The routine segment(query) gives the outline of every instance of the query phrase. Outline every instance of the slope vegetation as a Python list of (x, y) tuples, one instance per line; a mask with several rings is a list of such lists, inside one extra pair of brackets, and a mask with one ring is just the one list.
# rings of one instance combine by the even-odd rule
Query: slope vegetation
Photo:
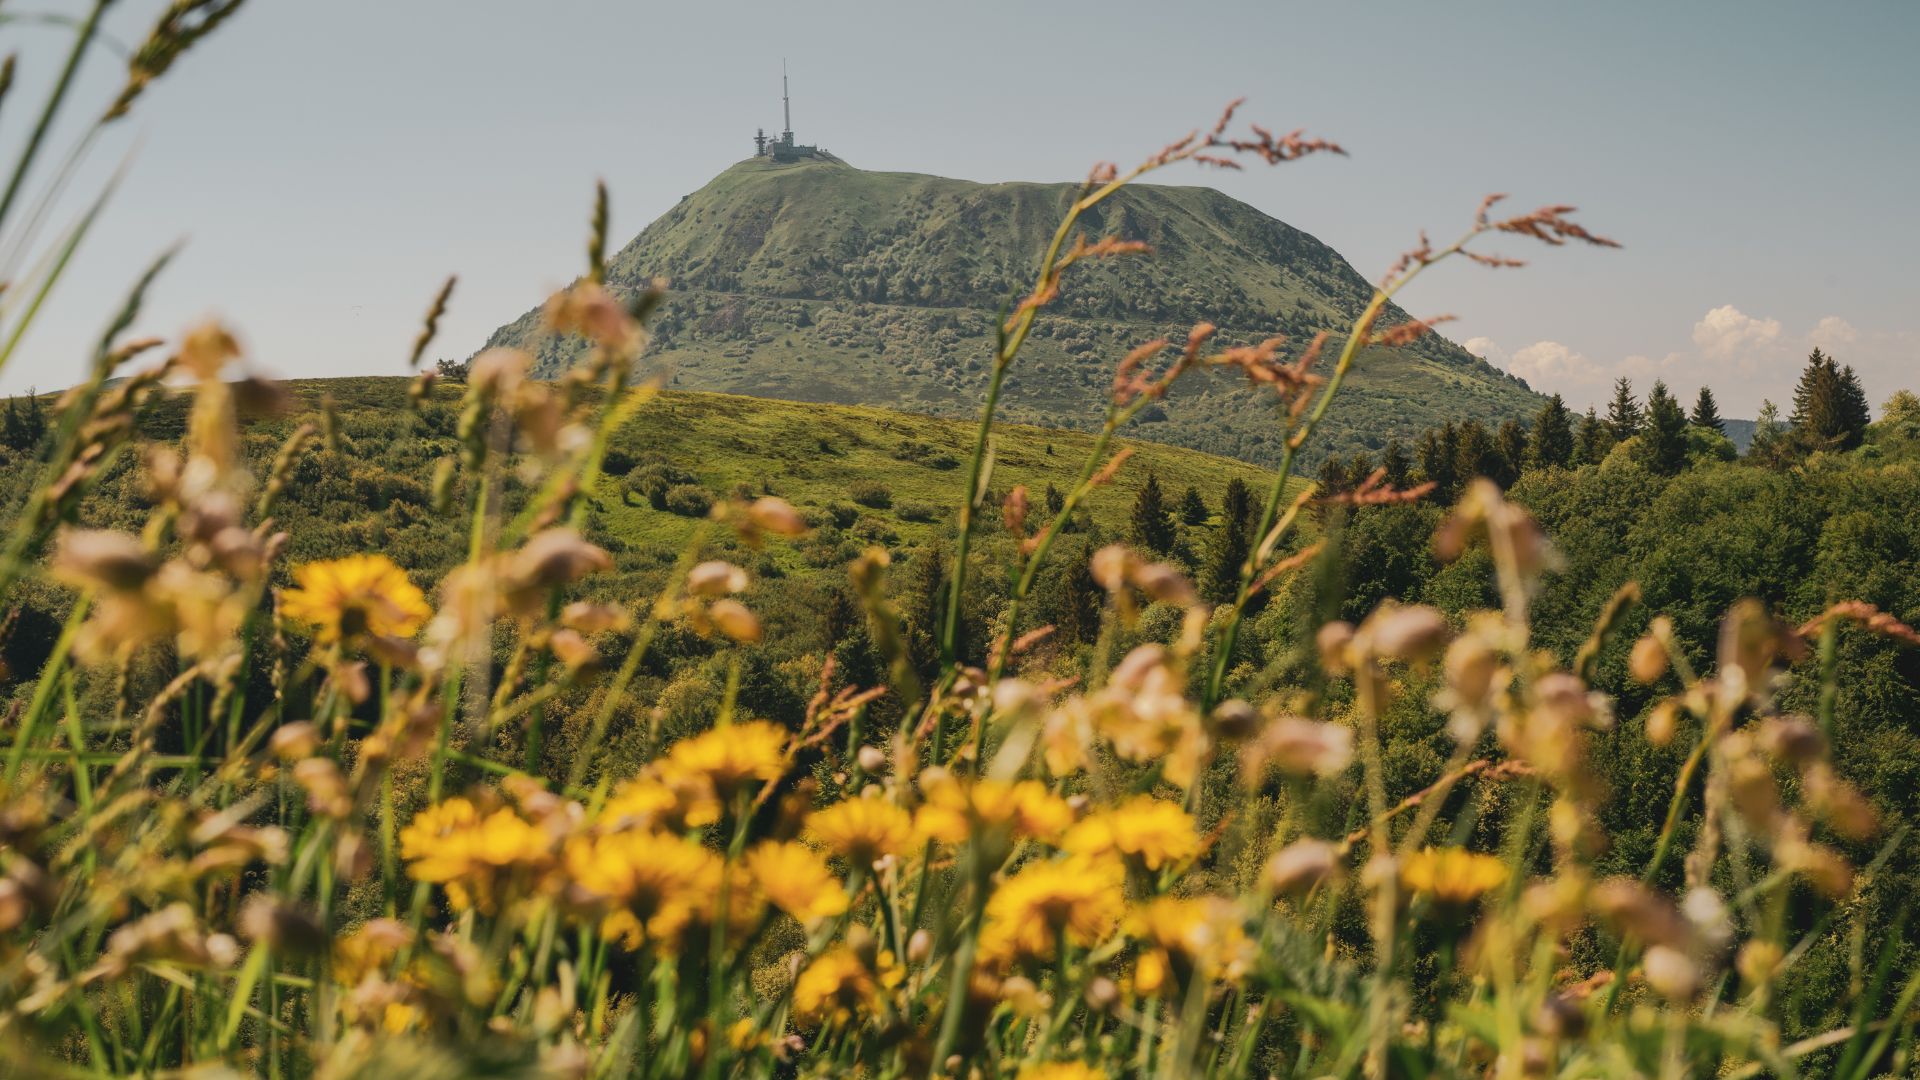
[[(734, 165), (645, 229), (609, 262), (608, 282), (619, 291), (634, 291), (659, 276), (671, 283), (650, 360), (671, 370), (676, 387), (816, 402), (878, 404), (941, 415), (971, 415), (984, 389), (998, 311), (1023, 289), (1075, 186), (1064, 184), (981, 184), (916, 174), (868, 172), (830, 161), (780, 165), (757, 159)], [(1336, 252), (1311, 236), (1209, 188), (1142, 185), (1123, 192), (1086, 222), (1087, 234), (1145, 241), (1153, 254), (1076, 267), (1062, 296), (1040, 322), (1006, 389), (1006, 415), (1015, 421), (1061, 427), (1096, 425), (1114, 364), (1130, 347), (1157, 336), (1179, 340), (1200, 319), (1220, 325), (1224, 341), (1252, 341), (1279, 333), (1302, 345), (1318, 330), (1341, 331), (1368, 301), (1371, 285)], [(1350, 383), (1354, 398), (1336, 411), (1309, 455), (1376, 449), (1448, 418), (1477, 417), (1489, 423), (1531, 412), (1539, 400), (1524, 385), (1440, 337), (1364, 357)], [(1273, 465), (1283, 446), (1269, 399), (1224, 376), (1194, 380), (1148, 416), (1140, 437)], [(528, 348), (548, 375), (565, 368), (582, 350), (580, 341), (544, 335), (536, 310), (497, 330), (488, 344)]]

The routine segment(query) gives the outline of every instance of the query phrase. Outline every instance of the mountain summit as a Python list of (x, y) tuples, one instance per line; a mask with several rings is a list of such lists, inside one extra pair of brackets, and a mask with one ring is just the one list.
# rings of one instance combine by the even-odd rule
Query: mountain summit
[[(647, 227), (607, 264), (607, 283), (618, 292), (635, 291), (657, 276), (670, 282), (648, 361), (666, 366), (674, 386), (796, 400), (880, 405), (939, 415), (972, 415), (982, 399), (999, 311), (1027, 287), (1035, 265), (1077, 184), (985, 184), (907, 173), (863, 171), (827, 157), (786, 160), (759, 156), (734, 165)], [(1216, 322), (1222, 344), (1283, 334), (1302, 347), (1321, 329), (1341, 334), (1371, 297), (1371, 286), (1342, 256), (1313, 237), (1209, 188), (1142, 185), (1128, 188), (1082, 220), (1087, 236), (1145, 241), (1152, 254), (1105, 260), (1072, 269), (1059, 299), (1045, 311), (1005, 386), (1004, 418), (1060, 428), (1098, 425), (1115, 364), (1134, 345), (1161, 335), (1179, 342), (1197, 320)], [(1448, 419), (1475, 417), (1490, 423), (1531, 412), (1539, 399), (1520, 383), (1435, 334), (1401, 350), (1371, 350), (1358, 363), (1310, 458), (1376, 448)], [(1275, 464), (1284, 438), (1269, 397), (1226, 375), (1199, 375), (1144, 414), (1135, 436)], [(487, 343), (528, 349), (542, 375), (565, 370), (585, 345), (543, 334), (537, 309), (496, 331)]]

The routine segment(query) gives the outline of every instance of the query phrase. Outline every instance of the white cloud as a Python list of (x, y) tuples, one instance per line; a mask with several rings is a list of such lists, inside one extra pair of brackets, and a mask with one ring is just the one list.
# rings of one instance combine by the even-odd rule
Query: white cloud
[(1833, 315), (1829, 315), (1821, 319), (1807, 337), (1809, 343), (1825, 351), (1836, 353), (1844, 351), (1859, 340), (1859, 332), (1846, 319)]
[(1545, 340), (1517, 349), (1512, 355), (1508, 370), (1536, 386), (1557, 386), (1605, 381), (1605, 372), (1584, 355), (1557, 341)]
[(1874, 403), (1903, 387), (1920, 389), (1920, 331), (1876, 331), (1859, 329), (1839, 315), (1826, 315), (1804, 334), (1790, 333), (1779, 319), (1751, 316), (1730, 304), (1712, 309), (1693, 325), (1690, 349), (1630, 355), (1614, 360), (1597, 360), (1564, 343), (1545, 339), (1509, 352), (1491, 337), (1475, 337), (1464, 348), (1526, 380), (1538, 392), (1563, 394), (1575, 408), (1604, 402), (1616, 377), (1627, 376), (1642, 396), (1656, 378), (1665, 381), (1677, 396), (1688, 399), (1699, 385), (1712, 385), (1727, 415), (1752, 416), (1768, 396), (1778, 402), (1788, 396), (1808, 352), (1817, 346), (1858, 370)]
[(1484, 336), (1476, 336), (1465, 341), (1462, 346), (1468, 353), (1485, 360), (1497, 367), (1505, 368), (1508, 363), (1508, 354), (1492, 338)]
[(1768, 348), (1780, 337), (1783, 325), (1776, 319), (1755, 319), (1729, 304), (1711, 310), (1693, 327), (1692, 340), (1701, 353), (1711, 359), (1733, 359)]

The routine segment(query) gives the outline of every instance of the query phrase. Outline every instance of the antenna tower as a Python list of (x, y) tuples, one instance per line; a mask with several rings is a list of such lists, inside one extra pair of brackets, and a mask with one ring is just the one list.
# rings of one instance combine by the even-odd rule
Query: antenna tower
[(788, 80), (785, 60), (783, 57), (782, 68), (784, 128), (782, 138), (784, 143), (790, 146), (795, 142), (791, 125), (790, 100), (788, 92)]

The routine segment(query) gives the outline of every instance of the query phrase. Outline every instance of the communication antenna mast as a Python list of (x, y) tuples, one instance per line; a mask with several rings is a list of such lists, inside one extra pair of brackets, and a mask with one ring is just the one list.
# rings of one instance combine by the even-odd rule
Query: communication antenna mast
[(783, 113), (784, 119), (783, 142), (790, 146), (794, 143), (794, 138), (791, 126), (790, 101), (788, 90), (788, 80), (785, 60), (783, 57), (782, 66), (783, 100)]

